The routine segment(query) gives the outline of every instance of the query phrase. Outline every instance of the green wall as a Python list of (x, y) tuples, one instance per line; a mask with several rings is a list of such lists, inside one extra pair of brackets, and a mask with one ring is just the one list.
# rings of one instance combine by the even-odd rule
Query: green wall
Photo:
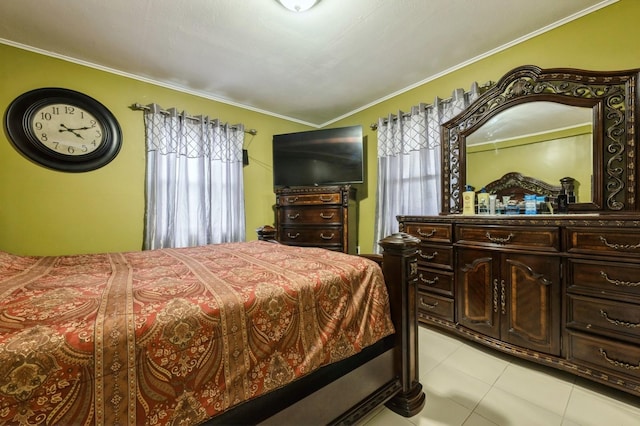
[(144, 180), (145, 160), (143, 114), (128, 108), (135, 103), (146, 104), (155, 102), (165, 108), (174, 107), (194, 115), (207, 115), (232, 123), (242, 122), (248, 129), (258, 129), (257, 136), (246, 135), (245, 146), (249, 150), (250, 164), (244, 168), (246, 196), (247, 239), (255, 239), (255, 227), (274, 223), (271, 160), (271, 139), (273, 134), (311, 129), (300, 124), (158, 86), (138, 80), (0, 44), (0, 111), (4, 112), (11, 101), (24, 92), (38, 87), (64, 87), (82, 92), (99, 100), (113, 113), (119, 122), (123, 133), (123, 143), (119, 155), (105, 167), (87, 173), (64, 173), (43, 168), (22, 157), (10, 144), (4, 132), (0, 133), (0, 250), (21, 254), (59, 254), (139, 250), (142, 246), (144, 211)]
[(488, 81), (497, 81), (507, 72), (521, 65), (530, 64), (545, 68), (566, 67), (597, 70), (619, 70), (640, 68), (640, 57), (637, 53), (640, 40), (640, 26), (637, 21), (640, 16), (640, 0), (622, 0), (588, 15), (471, 64), (365, 110), (338, 122), (335, 126), (343, 125), (362, 124), (370, 146), (368, 154), (368, 180), (366, 184), (367, 197), (360, 202), (359, 243), (363, 252), (370, 252), (374, 243), (375, 188), (376, 184), (377, 162), (375, 149), (376, 133), (368, 127), (380, 117), (385, 117), (400, 110), (405, 111), (422, 102), (431, 103), (436, 97), (449, 98), (455, 88), (469, 89), (472, 80), (482, 84)]
[[(21, 254), (54, 254), (138, 250), (142, 244), (144, 201), (144, 132), (141, 112), (128, 109), (132, 103), (157, 103), (166, 108), (176, 107), (192, 114), (204, 114), (233, 123), (240, 122), (259, 131), (256, 136), (247, 136), (245, 147), (249, 148), (250, 164), (245, 169), (247, 239), (255, 239), (254, 228), (274, 222), (271, 165), (271, 139), (273, 134), (309, 130), (303, 125), (92, 68), (0, 44), (0, 110), (4, 110), (15, 97), (34, 88), (52, 86), (77, 90), (96, 98), (110, 109), (119, 121), (123, 132), (123, 147), (115, 160), (103, 168), (91, 172), (74, 174), (52, 171), (33, 164), (22, 157), (12, 148), (4, 133), (0, 134), (0, 250)], [(331, 127), (361, 124), (367, 139), (367, 182), (359, 187), (359, 242), (362, 252), (371, 252), (373, 245), (376, 175), (376, 133), (368, 126), (389, 113), (405, 110), (421, 102), (431, 102), (436, 96), (447, 98), (456, 87), (469, 88), (472, 81), (496, 81), (509, 70), (524, 64), (533, 64), (544, 68), (567, 67), (601, 70), (640, 68), (640, 58), (637, 54), (640, 31), (637, 19), (640, 14), (640, 0), (622, 0), (612, 5), (470, 65), (334, 123)]]

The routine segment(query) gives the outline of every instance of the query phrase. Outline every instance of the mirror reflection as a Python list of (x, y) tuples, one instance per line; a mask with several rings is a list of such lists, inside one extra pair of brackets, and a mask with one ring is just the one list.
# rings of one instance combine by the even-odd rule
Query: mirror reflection
[(579, 107), (544, 101), (519, 104), (497, 114), (466, 137), (466, 184), (474, 186), (477, 190), (508, 173), (516, 171), (528, 176), (533, 176), (552, 185), (560, 185), (560, 179), (566, 176), (574, 177), (578, 184), (576, 188), (579, 202), (592, 202), (593, 150), (593, 112), (591, 108)]

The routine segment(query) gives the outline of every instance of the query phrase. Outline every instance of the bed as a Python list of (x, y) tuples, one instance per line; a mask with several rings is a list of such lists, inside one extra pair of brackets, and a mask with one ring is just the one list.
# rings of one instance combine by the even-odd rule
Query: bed
[(0, 424), (147, 424), (151, 425), (246, 424), (351, 424), (382, 403), (404, 416), (415, 415), (425, 403), (418, 377), (414, 279), (416, 241), (404, 234), (381, 241), (386, 253), (381, 260), (349, 255), (318, 248), (300, 248), (259, 241), (138, 252), (46, 257), (20, 256), (0, 253)]
[[(513, 199), (519, 201), (524, 201), (524, 194), (533, 194), (546, 196), (553, 200), (557, 199), (558, 195), (562, 194), (563, 188), (561, 185), (555, 186), (535, 178), (523, 175), (517, 172), (510, 172), (491, 182), (485, 186), (485, 190), (490, 193), (496, 194), (500, 197), (505, 196), (509, 196)], [(570, 180), (572, 186), (575, 179), (568, 177), (564, 179)]]
[(575, 203), (578, 190), (579, 182), (571, 177), (565, 177), (560, 180), (561, 185), (554, 185), (533, 177), (523, 175), (517, 172), (510, 172), (505, 174), (501, 177), (487, 184), (484, 188), (488, 193), (497, 195), (499, 200), (505, 196), (509, 197), (509, 200), (524, 209), (524, 203), (525, 195), (530, 194), (546, 197), (551, 206), (552, 211), (560, 212), (558, 204), (558, 197), (562, 194), (566, 194), (568, 203)]

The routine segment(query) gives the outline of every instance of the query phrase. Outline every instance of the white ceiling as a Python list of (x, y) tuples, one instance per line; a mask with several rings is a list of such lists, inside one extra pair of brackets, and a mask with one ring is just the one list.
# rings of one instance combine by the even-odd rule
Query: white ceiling
[(482, 57), (617, 1), (611, 0), (323, 0), (309, 11), (298, 14), (287, 11), (275, 0), (1, 0), (0, 5), (0, 42), (32, 50), (224, 102), (319, 127), (449, 72)]

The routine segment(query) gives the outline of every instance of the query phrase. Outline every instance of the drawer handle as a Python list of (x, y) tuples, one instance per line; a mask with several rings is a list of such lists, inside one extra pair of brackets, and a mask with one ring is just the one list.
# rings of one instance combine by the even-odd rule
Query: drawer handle
[(329, 219), (333, 218), (334, 214), (333, 213), (329, 215), (327, 215), (323, 212), (321, 212), (320, 215), (321, 218), (324, 219)]
[(601, 242), (602, 242), (608, 247), (612, 248), (616, 250), (625, 250), (636, 249), (640, 248), (640, 243), (632, 245), (630, 244), (623, 244), (609, 243), (605, 237), (601, 236), (599, 238)]
[(627, 327), (629, 328), (633, 328), (640, 327), (640, 323), (634, 323), (623, 321), (613, 319), (609, 318), (607, 312), (601, 309), (600, 312), (601, 316), (607, 320), (609, 322), (615, 325)]
[(287, 218), (291, 220), (295, 220), (296, 219), (300, 216), (298, 212), (297, 214), (293, 215), (289, 214), (287, 214)]
[(421, 305), (427, 308), (431, 309), (435, 309), (438, 305), (438, 301), (437, 301), (433, 304), (429, 304), (425, 302), (423, 298), (420, 298), (420, 301)]
[(492, 237), (490, 233), (490, 232), (487, 231), (485, 235), (489, 240), (490, 242), (494, 243), (503, 244), (509, 242), (514, 237), (514, 233), (509, 233), (508, 237), (503, 238), (497, 237)]
[(330, 236), (326, 236), (322, 233), (321, 232), (320, 237), (325, 240), (329, 240), (333, 239), (333, 238), (335, 234), (333, 233), (332, 232)]
[(296, 202), (296, 201), (300, 198), (296, 196), (294, 197), (288, 197), (286, 198), (287, 202), (292, 203)]
[(436, 230), (435, 228), (430, 231), (431, 232), (422, 232), (420, 228), (418, 228), (416, 232), (417, 232), (418, 235), (425, 238), (429, 238), (436, 234)]
[(422, 274), (419, 274), (419, 280), (428, 285), (434, 285), (439, 281), (439, 277), (434, 277), (434, 279), (433, 280), (429, 280), (425, 278), (424, 277)]
[(609, 358), (606, 352), (603, 348), (599, 348), (599, 351), (606, 361), (613, 365), (617, 367), (622, 367), (629, 370), (640, 370), (640, 364), (638, 365), (634, 365)]
[(617, 280), (609, 278), (607, 274), (603, 271), (600, 271), (600, 275), (608, 282), (617, 286), (626, 286), (631, 287), (640, 286), (640, 282), (634, 282)]
[(497, 314), (498, 308), (498, 280), (496, 279), (494, 279), (493, 284), (493, 304), (494, 312), (496, 312)]
[(418, 253), (420, 257), (427, 260), (431, 260), (435, 258), (439, 253), (436, 251), (432, 253), (434, 254), (428, 255), (424, 255), (421, 250), (418, 250)]
[(501, 280), (501, 312), (503, 315), (506, 314), (506, 301), (505, 288), (505, 284), (504, 280)]
[(334, 199), (330, 196), (321, 196), (319, 197), (320, 201), (325, 202), (329, 202), (333, 200)]
[(300, 233), (297, 233), (294, 235), (290, 233), (287, 233), (287, 237), (291, 239), (295, 239), (299, 237), (300, 235)]

